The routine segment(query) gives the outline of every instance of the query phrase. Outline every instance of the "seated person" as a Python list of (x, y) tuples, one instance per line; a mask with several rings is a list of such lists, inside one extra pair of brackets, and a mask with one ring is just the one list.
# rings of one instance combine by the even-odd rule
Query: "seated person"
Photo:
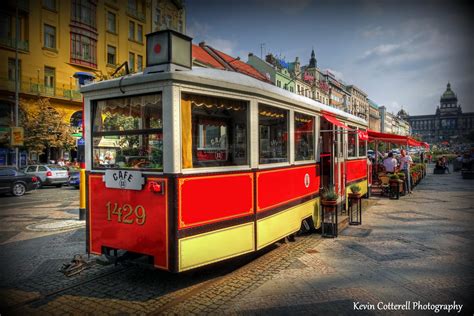
[(390, 152), (387, 157), (388, 158), (385, 158), (383, 162), (383, 166), (385, 167), (386, 172), (393, 173), (395, 172), (398, 165), (397, 159), (393, 158), (393, 154), (394, 153)]

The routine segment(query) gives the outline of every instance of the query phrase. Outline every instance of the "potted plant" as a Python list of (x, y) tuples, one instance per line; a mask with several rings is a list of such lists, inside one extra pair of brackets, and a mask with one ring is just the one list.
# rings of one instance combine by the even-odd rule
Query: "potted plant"
[(335, 206), (337, 205), (337, 201), (339, 197), (338, 193), (336, 192), (334, 188), (330, 188), (328, 189), (324, 189), (322, 193), (322, 198), (321, 203), (326, 206)]
[(351, 197), (359, 198), (361, 195), (360, 190), (361, 192), (361, 187), (357, 184), (352, 184), (349, 188), (351, 192), (349, 195)]
[(394, 174), (390, 176), (390, 180), (389, 181), (392, 191), (396, 192), (397, 190), (400, 192), (401, 192), (403, 188), (402, 183), (403, 185), (403, 181), (399, 178), (398, 174)]

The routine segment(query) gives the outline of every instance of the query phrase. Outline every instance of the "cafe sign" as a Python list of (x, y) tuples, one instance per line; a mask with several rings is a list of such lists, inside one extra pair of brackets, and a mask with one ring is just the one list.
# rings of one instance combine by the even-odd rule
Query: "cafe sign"
[(142, 190), (145, 180), (141, 172), (140, 171), (122, 170), (106, 170), (103, 179), (107, 188), (112, 188), (128, 190)]

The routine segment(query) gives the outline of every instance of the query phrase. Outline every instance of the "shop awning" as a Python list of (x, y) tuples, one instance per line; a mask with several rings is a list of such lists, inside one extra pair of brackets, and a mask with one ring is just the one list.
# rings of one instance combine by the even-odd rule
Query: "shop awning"
[(369, 140), (368, 132), (364, 130), (359, 130), (361, 129), (357, 130), (357, 133), (360, 140), (365, 140), (363, 141)]
[(369, 143), (370, 142), (378, 141), (383, 142), (385, 142), (403, 145), (414, 147), (424, 147), (428, 149), (429, 149), (429, 144), (422, 142), (419, 141), (411, 137), (393, 134), (377, 132), (372, 130), (368, 130)]
[(426, 150), (430, 150), (430, 145), (428, 143), (424, 142), (421, 143), (423, 147), (425, 147)]
[(406, 136), (397, 135), (393, 134), (377, 132), (372, 130), (368, 130), (368, 134), (369, 140), (370, 142), (375, 141), (379, 141), (406, 145), (408, 141)]
[(327, 114), (323, 114), (323, 117), (328, 121), (334, 125), (338, 126), (344, 129), (350, 129), (335, 117), (331, 115)]

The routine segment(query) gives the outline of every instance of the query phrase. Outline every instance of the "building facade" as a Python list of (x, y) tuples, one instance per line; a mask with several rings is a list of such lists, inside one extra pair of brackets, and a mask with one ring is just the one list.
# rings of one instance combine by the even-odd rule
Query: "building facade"
[(440, 104), (436, 109), (435, 114), (431, 115), (425, 115), (407, 116), (413, 134), (420, 137), (424, 141), (433, 144), (441, 143), (445, 144), (469, 142), (466, 136), (474, 130), (474, 112), (463, 112), (461, 106), (458, 102), (457, 96), (451, 88), (450, 82), (448, 83), (445, 92), (441, 95)]
[[(145, 33), (165, 28), (172, 28), (185, 31), (185, 11), (180, 1), (162, 0), (147, 1), (143, 0), (46, 0), (30, 1), (26, 0), (14, 1), (10, 0), (2, 5), (0, 20), (2, 27), (0, 34), (0, 111), (8, 114), (8, 120), (2, 120), (0, 124), (10, 123), (0, 128), (7, 128), (15, 122), (13, 116), (15, 81), (16, 9), (19, 13), (19, 63), (20, 99), (34, 99), (41, 97), (47, 97), (54, 108), (63, 114), (64, 120), (74, 125), (76, 132), (80, 132), (82, 117), (82, 97), (78, 90), (78, 84), (73, 76), (77, 72), (86, 72), (100, 78), (107, 78), (118, 66), (127, 61), (131, 72), (141, 71), (146, 63)], [(9, 145), (4, 143), (0, 147)]]
[(354, 85), (347, 86), (347, 90), (350, 94), (350, 103), (348, 107), (348, 112), (365, 120), (369, 121), (369, 104), (367, 94), (359, 88)]
[(381, 116), (379, 110), (379, 106), (372, 100), (368, 99), (369, 107), (369, 129), (379, 132), (381, 131)]
[(285, 65), (282, 65), (282, 61), (279, 60), (271, 54), (268, 54), (264, 60), (263, 60), (251, 53), (248, 56), (247, 64), (251, 66), (256, 69), (272, 82), (275, 86), (282, 88), (291, 92), (296, 93), (296, 84), (291, 75), (289, 71)]

